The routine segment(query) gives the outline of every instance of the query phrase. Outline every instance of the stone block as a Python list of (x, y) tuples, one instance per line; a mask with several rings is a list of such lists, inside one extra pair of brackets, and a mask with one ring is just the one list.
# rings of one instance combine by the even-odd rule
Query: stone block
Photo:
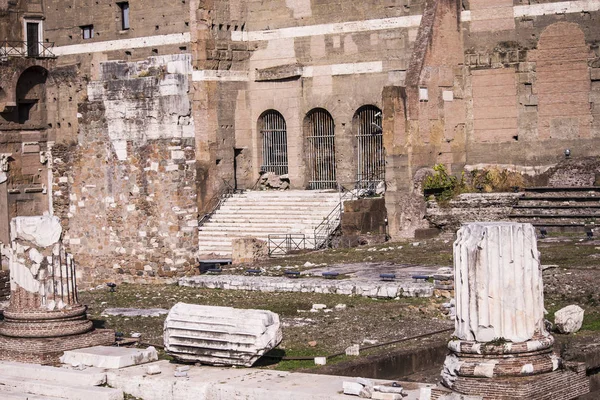
[(35, 380), (26, 380), (4, 375), (0, 375), (0, 385), (6, 390), (10, 390), (31, 395), (29, 398), (35, 397), (35, 395), (41, 395), (45, 398), (49, 397), (66, 398), (70, 400), (87, 400), (91, 399), (98, 400), (123, 400), (123, 390), (104, 387), (87, 387), (81, 386), (76, 382), (68, 384), (64, 383), (47, 382)]
[(233, 365), (250, 367), (265, 353), (276, 346), (283, 339), (278, 315), (267, 310), (249, 310), (226, 307), (205, 306), (177, 303), (170, 311), (165, 321), (164, 330), (164, 337), (165, 349), (173, 357), (182, 361), (195, 362), (212, 365)]
[(358, 396), (363, 388), (363, 387), (364, 386), (359, 383), (355, 382), (344, 381), (343, 384), (343, 393), (349, 395), (353, 395)]
[(19, 239), (31, 242), (40, 247), (47, 247), (58, 242), (62, 233), (62, 228), (59, 219), (54, 216), (31, 216), (29, 217), (16, 217), (11, 220), (11, 240)]
[(254, 238), (239, 238), (232, 240), (232, 263), (235, 264), (247, 263), (267, 258), (269, 254), (268, 245), (265, 241)]
[(10, 371), (10, 376), (16, 378), (22, 379), (23, 381), (34, 380), (49, 381), (58, 384), (70, 384), (74, 382), (82, 386), (98, 386), (106, 383), (106, 375), (103, 370), (94, 368), (89, 368), (82, 371), (33, 364), (4, 361), (0, 361), (0, 371)]
[(373, 392), (372, 395), (371, 399), (378, 400), (401, 400), (403, 396), (401, 395), (403, 394), (391, 393)]
[(146, 349), (135, 349), (119, 347), (95, 346), (95, 347), (66, 351), (60, 360), (63, 364), (92, 366), (96, 367), (113, 369), (142, 364), (158, 360), (158, 355), (154, 347), (149, 347)]
[(580, 307), (576, 305), (570, 305), (558, 310), (555, 314), (555, 325), (559, 332), (567, 334), (577, 332), (581, 327), (583, 322), (584, 314), (584, 310)]

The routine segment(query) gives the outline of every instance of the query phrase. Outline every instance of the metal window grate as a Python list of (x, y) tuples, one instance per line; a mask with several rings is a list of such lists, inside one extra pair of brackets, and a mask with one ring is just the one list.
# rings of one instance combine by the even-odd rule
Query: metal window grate
[(287, 140), (286, 123), (282, 115), (278, 112), (273, 110), (269, 110), (260, 117), (259, 126), (262, 138), (262, 149), (263, 163), (261, 170), (265, 172), (272, 172), (278, 175), (283, 175), (288, 173), (288, 163)]
[(306, 121), (306, 132), (308, 144), (308, 167), (310, 176), (309, 185), (309, 189), (325, 189), (337, 187), (336, 178), (335, 149), (334, 122), (330, 114), (325, 109), (316, 109), (309, 112)]
[(385, 180), (385, 154), (384, 154), (382, 125), (381, 110), (377, 107), (368, 105), (360, 108), (355, 115), (354, 121), (357, 140), (357, 188), (364, 189), (375, 189), (377, 185)]

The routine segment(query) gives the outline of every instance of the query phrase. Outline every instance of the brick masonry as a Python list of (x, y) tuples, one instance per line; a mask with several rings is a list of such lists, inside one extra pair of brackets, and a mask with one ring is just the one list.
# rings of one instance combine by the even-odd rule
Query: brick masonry
[[(476, 396), (481, 396), (481, 400), (572, 400), (589, 392), (589, 381), (586, 375), (584, 363), (570, 365), (564, 369), (540, 375), (527, 377), (499, 378), (492, 379), (482, 378), (457, 378), (455, 389), (459, 393)], [(432, 389), (431, 400), (441, 399), (449, 392), (442, 389)]]
[[(257, 120), (270, 108), (283, 114), (287, 126), (290, 187), (305, 188), (309, 178), (306, 118), (311, 109), (325, 108), (334, 120), (337, 182), (354, 183), (357, 169), (356, 111), (367, 104), (383, 109), (386, 163), (386, 205), (391, 237), (410, 236), (427, 225), (418, 179), (422, 170), (442, 162), (454, 174), (472, 165), (500, 163), (528, 167), (556, 164), (567, 147), (577, 156), (594, 156), (599, 143), (600, 60), (598, 12), (590, 2), (578, 2), (585, 12), (560, 11), (553, 3), (517, 5), (510, 1), (476, 0), (464, 5), (454, 0), (367, 3), (357, 0), (309, 1), (194, 1), (169, 4), (155, 0), (130, 5), (130, 29), (123, 29), (120, 8), (112, 4), (51, 0), (42, 6), (38, 1), (4, 2), (0, 19), (0, 37), (23, 41), (24, 15), (41, 17), (43, 43), (56, 42), (58, 59), (14, 57), (0, 64), (0, 154), (11, 153), (8, 183), (0, 183), (0, 223), (14, 216), (53, 212), (61, 218), (69, 248), (81, 260), (81, 283), (87, 286), (112, 280), (149, 282), (190, 273), (197, 241), (193, 227), (199, 212), (208, 211), (218, 195), (229, 186), (252, 188), (262, 166), (262, 137)], [(17, 103), (32, 105), (29, 121), (19, 121)], [(94, 36), (84, 40), (81, 26), (94, 26)], [(7, 241), (7, 224), (0, 224), (0, 241)], [(40, 162), (40, 153), (52, 149), (50, 161)], [(18, 88), (20, 76), (34, 84)], [(539, 13), (540, 6), (550, 7), (552, 12)]]
[(84, 334), (72, 336), (67, 340), (63, 338), (28, 338), (30, 339), (5, 337), (0, 335), (0, 360), (40, 364), (59, 364), (59, 359), (65, 351), (74, 349), (104, 345), (113, 345), (115, 338), (113, 330), (99, 329)]

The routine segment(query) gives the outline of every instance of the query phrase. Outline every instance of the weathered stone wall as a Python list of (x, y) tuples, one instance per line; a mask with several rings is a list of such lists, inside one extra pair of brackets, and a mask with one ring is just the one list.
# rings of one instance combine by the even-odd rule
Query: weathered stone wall
[(134, 280), (150, 281), (155, 278), (181, 275), (192, 267), (197, 243), (197, 220), (194, 127), (188, 95), (189, 85), (187, 72), (190, 62), (189, 55), (158, 57), (136, 63), (115, 62), (103, 64), (101, 80), (88, 84), (89, 100), (78, 107), (80, 116), (78, 144), (70, 148), (64, 145), (55, 147), (54, 212), (61, 217), (66, 230), (65, 240), (81, 266), (82, 284), (107, 279)]
[(502, 221), (506, 220), (512, 209), (517, 203), (521, 193), (464, 193), (442, 205), (434, 200), (427, 201), (427, 207), (425, 215), (425, 219), (432, 225), (441, 229), (453, 232), (460, 228), (462, 224), (469, 222)]
[(386, 196), (392, 236), (412, 235), (414, 221), (419, 221), (421, 214), (417, 206), (410, 215), (402, 202), (418, 186), (413, 180), (418, 169), (442, 163), (455, 175), (465, 168), (498, 164), (518, 170), (544, 171), (563, 160), (565, 148), (576, 158), (596, 155), (599, 137), (597, 118), (597, 87), (600, 54), (597, 44), (600, 34), (597, 22), (600, 16), (596, 6), (581, 2), (516, 5), (511, 1), (472, 1), (458, 14), (458, 2), (441, 0), (427, 3), (407, 74), (406, 89), (401, 93), (392, 88), (384, 93), (384, 107), (388, 176), (398, 186), (390, 185)]
[[(231, 2), (201, 2), (201, 11), (193, 22), (192, 40), (195, 51), (195, 67), (203, 70), (194, 81), (198, 107), (194, 107), (195, 119), (207, 121), (207, 132), (200, 133), (204, 145), (218, 154), (215, 158), (203, 160), (203, 168), (219, 178), (208, 185), (207, 191), (215, 191), (224, 179), (242, 188), (252, 187), (258, 178), (262, 159), (262, 138), (257, 126), (260, 117), (266, 110), (277, 110), (286, 120), (289, 174), (292, 188), (305, 188), (308, 182), (305, 118), (310, 110), (318, 107), (326, 109), (332, 116), (335, 124), (335, 144), (337, 180), (350, 185), (357, 179), (356, 126), (352, 126), (355, 113), (363, 104), (382, 107), (381, 92), (384, 85), (394, 83), (402, 85), (409, 56), (409, 50), (416, 35), (421, 3), (368, 5), (358, 1), (338, 1), (320, 5), (305, 1), (284, 2), (272, 0), (267, 2), (248, 1), (235, 5)], [(217, 103), (216, 111), (202, 108), (211, 99)], [(373, 19), (371, 23), (362, 25), (361, 19)], [(230, 142), (233, 133), (234, 142)]]
[[(79, 0), (67, 2), (63, 0), (51, 0), (46, 3), (45, 14), (46, 18), (45, 29), (47, 35), (57, 46), (61, 46), (108, 41), (178, 33), (189, 31), (190, 5), (185, 1), (171, 2), (156, 0), (140, 2), (129, 1), (129, 13), (130, 29), (122, 29), (121, 10), (117, 2), (98, 2), (90, 0)], [(94, 36), (89, 39), (83, 39), (81, 26), (93, 25)], [(152, 48), (131, 52), (133, 57), (146, 57), (152, 55)], [(121, 57), (125, 56), (125, 52), (121, 51)]]

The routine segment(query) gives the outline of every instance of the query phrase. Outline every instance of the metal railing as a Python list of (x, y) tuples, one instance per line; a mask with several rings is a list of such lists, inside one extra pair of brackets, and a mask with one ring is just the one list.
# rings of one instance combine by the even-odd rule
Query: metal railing
[(328, 246), (330, 239), (333, 234), (341, 226), (341, 219), (343, 212), (343, 202), (345, 201), (354, 199), (356, 195), (354, 190), (349, 190), (341, 184), (338, 184), (338, 190), (340, 197), (339, 203), (334, 208), (314, 230), (314, 249), (319, 249)]
[(56, 58), (56, 56), (51, 50), (54, 46), (54, 42), (37, 42), (29, 43), (25, 41), (0, 41), (0, 58), (17, 57), (49, 58)]
[(268, 246), (269, 256), (283, 255), (290, 253), (288, 252), (303, 250), (306, 248), (306, 239), (304, 234), (268, 234)]
[(218, 211), (227, 198), (232, 197), (236, 193), (243, 191), (234, 188), (227, 180), (223, 179), (223, 182), (221, 186), (219, 191), (209, 200), (209, 212), (205, 213), (198, 221), (198, 228), (200, 229), (210, 218), (217, 211)]

